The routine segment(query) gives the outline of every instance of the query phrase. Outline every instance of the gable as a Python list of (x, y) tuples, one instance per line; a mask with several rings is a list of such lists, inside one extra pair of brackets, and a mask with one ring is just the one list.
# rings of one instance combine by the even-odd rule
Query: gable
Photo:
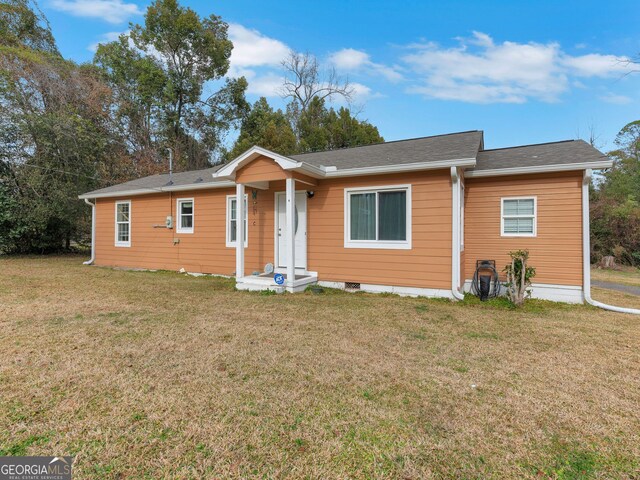
[(280, 165), (279, 165), (272, 159), (265, 156), (261, 156), (242, 167), (237, 171), (235, 179), (237, 183), (247, 183), (280, 180), (287, 178), (287, 175)]

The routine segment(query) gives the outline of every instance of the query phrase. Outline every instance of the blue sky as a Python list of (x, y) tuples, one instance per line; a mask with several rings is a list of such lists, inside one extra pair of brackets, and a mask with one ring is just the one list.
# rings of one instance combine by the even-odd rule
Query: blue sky
[[(377, 125), (386, 140), (390, 140), (476, 129), (484, 130), (486, 149), (588, 136), (590, 125), (595, 129), (602, 149), (612, 148), (615, 135), (627, 122), (640, 119), (640, 73), (632, 75), (623, 60), (640, 55), (640, 5), (635, 1), (447, 1), (349, 1), (299, 2), (235, 0), (224, 2), (185, 0), (181, 1), (202, 15), (217, 14), (230, 24), (230, 36), (235, 44), (230, 75), (245, 75), (249, 81), (249, 100), (265, 94), (274, 106), (284, 105), (276, 92), (282, 75), (279, 64), (289, 49), (314, 53), (326, 67), (333, 66), (356, 86), (356, 103), (365, 106), (359, 116)], [(143, 22), (142, 14), (149, 2), (134, 0), (41, 0), (41, 7), (49, 19), (62, 54), (77, 61), (91, 61), (96, 42), (111, 39), (128, 29), (128, 22)]]

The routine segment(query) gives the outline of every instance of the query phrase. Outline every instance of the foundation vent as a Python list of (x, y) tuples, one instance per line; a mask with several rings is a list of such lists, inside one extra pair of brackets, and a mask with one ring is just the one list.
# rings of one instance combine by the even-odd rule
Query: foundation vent
[(359, 291), (361, 288), (361, 284), (357, 282), (345, 282), (345, 290), (352, 291)]

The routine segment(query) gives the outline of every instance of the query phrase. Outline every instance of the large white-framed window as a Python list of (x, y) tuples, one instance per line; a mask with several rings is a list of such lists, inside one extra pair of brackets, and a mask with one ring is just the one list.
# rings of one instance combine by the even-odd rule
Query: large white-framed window
[(115, 201), (115, 247), (131, 247), (131, 202), (129, 199), (124, 201)]
[(520, 237), (535, 237), (537, 234), (537, 197), (533, 196), (525, 197), (505, 197), (501, 198), (501, 236)]
[[(235, 195), (227, 195), (226, 234), (226, 247), (236, 247), (237, 234), (237, 204)], [(245, 193), (244, 204), (245, 220), (244, 231), (244, 246), (247, 247), (248, 243), (248, 211), (247, 207), (248, 203), (248, 195)]]
[(177, 216), (176, 232), (186, 234), (194, 234), (194, 198), (182, 198), (177, 200), (176, 208)]
[(411, 249), (411, 185), (393, 185), (389, 186), (350, 188), (345, 188), (345, 248), (407, 249)]

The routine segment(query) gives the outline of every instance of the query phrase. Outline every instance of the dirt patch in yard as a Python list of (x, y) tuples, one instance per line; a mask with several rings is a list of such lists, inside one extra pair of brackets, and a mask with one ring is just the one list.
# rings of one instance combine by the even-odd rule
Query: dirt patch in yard
[(585, 307), (531, 301), (523, 311), (513, 310), (500, 300), (485, 305), (471, 299), (463, 303), (337, 292), (273, 295), (234, 291), (232, 280), (157, 272), (134, 272), (82, 266), (80, 257), (0, 258), (0, 455), (76, 455), (76, 478), (620, 478), (637, 474), (640, 468), (640, 323), (636, 317)]

